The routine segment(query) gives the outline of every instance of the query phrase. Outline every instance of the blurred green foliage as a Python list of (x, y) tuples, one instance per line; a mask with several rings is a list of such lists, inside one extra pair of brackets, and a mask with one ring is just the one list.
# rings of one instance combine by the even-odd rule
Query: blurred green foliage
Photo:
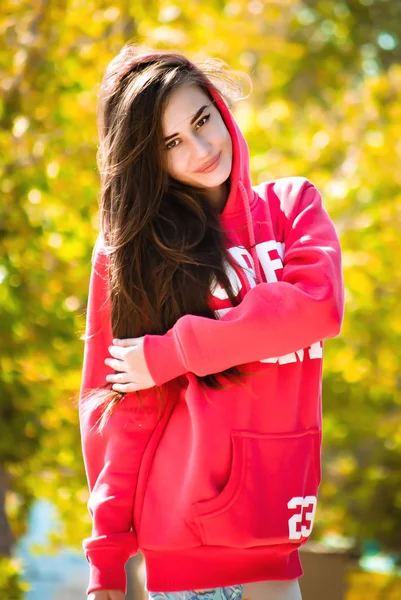
[(24, 597), (24, 593), (29, 590), (29, 585), (25, 582), (21, 581), (20, 575), (21, 565), (16, 559), (10, 559), (4, 556), (0, 556), (0, 590), (2, 594), (2, 598), (9, 600), (22, 600)]
[(347, 575), (348, 588), (345, 600), (376, 600), (398, 600), (401, 596), (401, 577), (393, 574), (363, 572), (359, 570), (350, 569)]
[(357, 542), (374, 538), (387, 549), (401, 551), (401, 381), (400, 243), (401, 219), (401, 4), (396, 0), (249, 1), (195, 0), (117, 2), (65, 0), (56, 3), (3, 1), (0, 11), (0, 190), (0, 338), (0, 463), (9, 476), (6, 511), (16, 539), (25, 531), (27, 510), (36, 497), (48, 497), (57, 504), (65, 525), (62, 533), (51, 542), (78, 544), (90, 533), (90, 520), (86, 505), (88, 494), (81, 454), (76, 400), (81, 378), (85, 316), (92, 248), (98, 231), (97, 201), (99, 185), (95, 156), (97, 147), (96, 112), (97, 90), (106, 65), (128, 39), (158, 48), (179, 50), (196, 61), (215, 56), (252, 76), (253, 91), (234, 111), (250, 147), (253, 183), (290, 175), (305, 175), (319, 188), (343, 242), (347, 308), (342, 335), (326, 342), (324, 392), (324, 476), (314, 534), (317, 538), (329, 533), (355, 537)]

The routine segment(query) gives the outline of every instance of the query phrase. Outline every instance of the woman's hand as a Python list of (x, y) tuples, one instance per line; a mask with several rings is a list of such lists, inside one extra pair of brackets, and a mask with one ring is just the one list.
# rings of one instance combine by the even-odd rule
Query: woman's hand
[(116, 590), (98, 590), (100, 591), (95, 591), (90, 594), (87, 598), (87, 600), (125, 600), (125, 595), (122, 591)]
[(151, 376), (147, 366), (143, 350), (144, 340), (144, 336), (137, 338), (113, 339), (113, 346), (109, 346), (109, 352), (115, 358), (106, 358), (104, 362), (119, 373), (107, 375), (106, 380), (113, 383), (112, 389), (118, 391), (125, 393), (147, 389), (156, 385)]

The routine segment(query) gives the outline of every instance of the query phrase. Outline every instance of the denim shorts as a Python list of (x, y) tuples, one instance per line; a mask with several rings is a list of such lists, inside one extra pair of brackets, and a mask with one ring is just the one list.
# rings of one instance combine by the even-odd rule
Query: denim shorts
[(298, 579), (282, 581), (281, 580), (273, 581), (263, 581), (246, 584), (241, 584), (210, 589), (170, 592), (148, 592), (149, 596), (149, 600), (267, 600), (302, 600), (301, 592)]
[(172, 592), (148, 592), (149, 596), (149, 600), (242, 600), (244, 584), (240, 584), (236, 585), (209, 589)]

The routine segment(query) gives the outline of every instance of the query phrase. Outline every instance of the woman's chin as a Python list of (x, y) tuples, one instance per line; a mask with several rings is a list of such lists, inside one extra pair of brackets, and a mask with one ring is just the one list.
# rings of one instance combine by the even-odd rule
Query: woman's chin
[(195, 186), (196, 185), (207, 188), (215, 188), (220, 186), (226, 182), (229, 178), (231, 173), (228, 169), (216, 169), (216, 172), (211, 172), (210, 174), (206, 174), (196, 182)]

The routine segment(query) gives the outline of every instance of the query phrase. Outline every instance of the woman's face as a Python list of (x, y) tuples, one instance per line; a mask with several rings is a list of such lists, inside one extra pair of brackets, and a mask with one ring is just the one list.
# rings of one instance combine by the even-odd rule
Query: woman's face
[[(167, 168), (170, 175), (181, 182), (207, 188), (220, 188), (230, 176), (232, 164), (232, 144), (231, 137), (219, 111), (209, 98), (198, 86), (185, 84), (179, 87), (171, 94), (164, 112), (162, 120), (164, 142), (167, 159)], [(215, 167), (202, 172), (202, 167), (220, 155), (220, 159)]]

